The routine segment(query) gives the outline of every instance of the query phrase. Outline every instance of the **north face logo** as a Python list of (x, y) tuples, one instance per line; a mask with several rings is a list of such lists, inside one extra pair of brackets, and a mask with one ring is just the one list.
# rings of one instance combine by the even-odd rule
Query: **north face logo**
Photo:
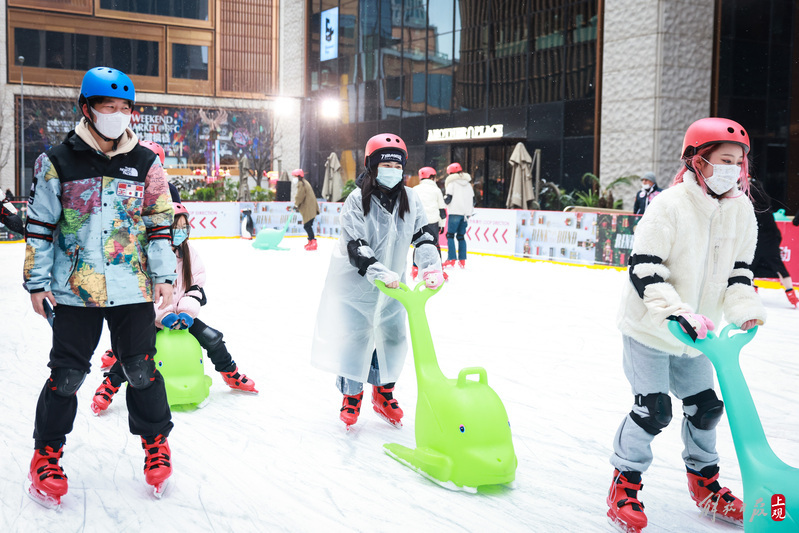
[(124, 175), (134, 177), (138, 177), (138, 172), (136, 168), (127, 167), (123, 167), (119, 169)]

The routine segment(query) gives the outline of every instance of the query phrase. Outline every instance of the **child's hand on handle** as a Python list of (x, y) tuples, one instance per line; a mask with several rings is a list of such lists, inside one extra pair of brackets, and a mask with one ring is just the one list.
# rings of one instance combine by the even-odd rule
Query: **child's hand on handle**
[(383, 281), (388, 289), (389, 288), (395, 289), (399, 287), (399, 275), (388, 268), (379, 262), (376, 262), (368, 266), (365, 276), (372, 284), (377, 280)]
[(180, 321), (179, 317), (176, 313), (172, 312), (166, 315), (161, 319), (161, 323), (165, 328), (172, 329), (179, 329)]
[(193, 324), (193, 319), (188, 313), (182, 312), (177, 315), (179, 320), (177, 329), (186, 329), (190, 328)]
[(427, 288), (431, 289), (435, 289), (442, 285), (444, 281), (443, 273), (440, 269), (433, 268), (424, 271), (423, 276), (424, 281)]
[(746, 331), (755, 327), (758, 325), (758, 320), (754, 319), (752, 319), (744, 322), (740, 325), (739, 329)]
[(669, 318), (678, 322), (685, 333), (687, 333), (694, 341), (697, 339), (706, 339), (708, 331), (714, 330), (715, 326), (711, 319), (703, 315), (694, 313), (684, 313), (675, 317), (673, 316)]

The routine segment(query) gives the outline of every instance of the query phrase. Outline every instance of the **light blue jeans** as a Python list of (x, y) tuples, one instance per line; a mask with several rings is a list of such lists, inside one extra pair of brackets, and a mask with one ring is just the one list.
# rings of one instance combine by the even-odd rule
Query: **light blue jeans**
[[(363, 383), (341, 376), (337, 376), (336, 381), (337, 387), (342, 394), (351, 396), (359, 394), (363, 389)], [(385, 385), (387, 384), (380, 381), (380, 376), (376, 354), (376, 349), (373, 353), (368, 378), (367, 377), (368, 383), (376, 386)]]

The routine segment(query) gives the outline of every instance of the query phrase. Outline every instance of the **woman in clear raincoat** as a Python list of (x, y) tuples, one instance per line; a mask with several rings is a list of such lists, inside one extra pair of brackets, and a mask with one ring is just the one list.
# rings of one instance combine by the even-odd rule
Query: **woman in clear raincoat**
[(346, 199), (340, 215), (341, 236), (332, 256), (318, 312), (312, 350), (312, 366), (337, 374), (337, 385), (344, 397), (339, 417), (349, 427), (357, 422), (363, 395), (363, 382), (373, 384), (372, 401), (375, 412), (391, 424), (400, 427), (403, 413), (393, 395), (394, 386), (402, 370), (407, 350), (405, 310), (398, 301), (383, 294), (374, 283), (378, 280), (395, 289), (405, 277), (409, 246), (414, 245), (415, 260), (428, 288), (437, 288), (443, 281), (440, 258), (431, 236), (423, 230), (427, 222), (423, 205), (414, 192), (403, 185), (403, 169), (407, 160), (407, 148), (400, 137), (388, 133), (374, 136), (366, 144), (364, 164), (366, 168), (358, 179), (359, 186)]

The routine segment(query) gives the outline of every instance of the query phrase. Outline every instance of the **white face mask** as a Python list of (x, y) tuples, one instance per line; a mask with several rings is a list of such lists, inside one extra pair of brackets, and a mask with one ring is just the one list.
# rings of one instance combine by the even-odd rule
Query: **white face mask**
[(730, 164), (713, 164), (702, 158), (713, 167), (713, 175), (709, 177), (704, 178), (706, 184), (711, 191), (720, 196), (727, 192), (735, 186), (740, 177), (741, 170), (739, 166)]
[(114, 113), (106, 114), (93, 110), (93, 113), (95, 117), (94, 126), (102, 135), (110, 139), (117, 139), (124, 133), (130, 122), (131, 116), (120, 111)]
[(396, 185), (402, 181), (403, 175), (403, 170), (396, 168), (378, 167), (376, 180), (379, 184), (388, 189), (393, 189)]

